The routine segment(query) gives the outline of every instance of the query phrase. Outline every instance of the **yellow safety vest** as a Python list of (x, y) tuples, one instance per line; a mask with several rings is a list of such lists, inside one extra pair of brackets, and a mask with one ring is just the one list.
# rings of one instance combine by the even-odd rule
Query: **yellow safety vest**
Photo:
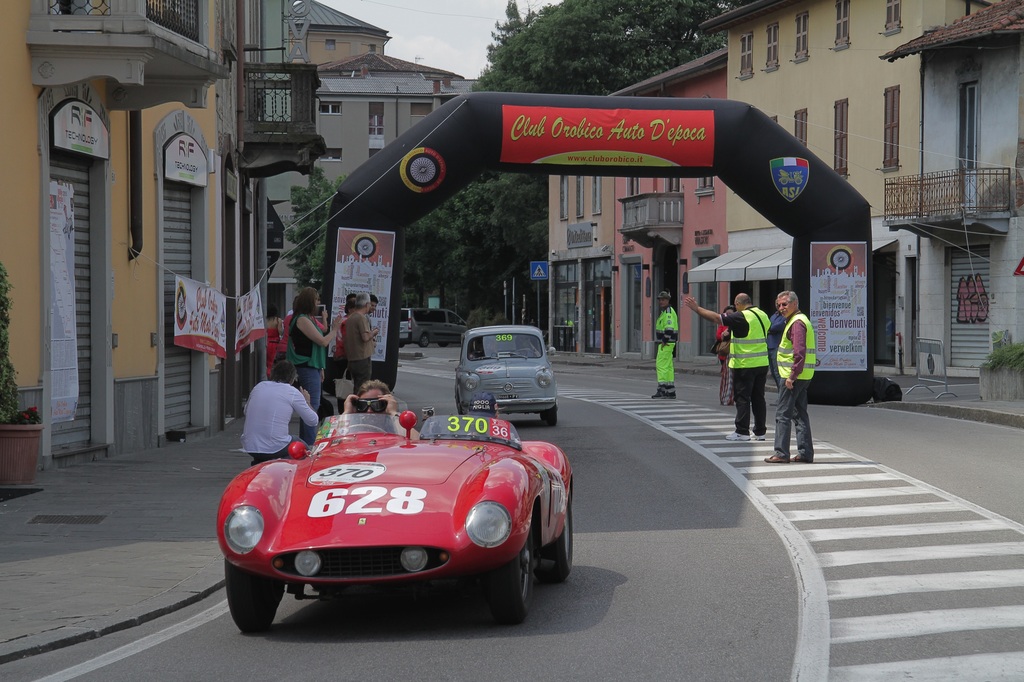
[(812, 323), (806, 315), (798, 312), (788, 320), (778, 349), (777, 362), (779, 375), (784, 380), (790, 377), (794, 361), (793, 344), (789, 336), (790, 329), (795, 322), (799, 321), (806, 327), (806, 352), (804, 365), (800, 373), (796, 378), (800, 380), (808, 380), (813, 377), (816, 364), (815, 341)]
[(676, 343), (678, 336), (678, 331), (679, 327), (677, 314), (671, 305), (663, 311), (661, 311), (656, 321), (656, 337), (658, 342), (669, 343)]
[(762, 311), (755, 307), (749, 307), (741, 311), (749, 326), (747, 336), (739, 337), (733, 334), (730, 341), (730, 352), (728, 364), (730, 368), (737, 369), (768, 367), (768, 352), (766, 334), (770, 324), (768, 316)]

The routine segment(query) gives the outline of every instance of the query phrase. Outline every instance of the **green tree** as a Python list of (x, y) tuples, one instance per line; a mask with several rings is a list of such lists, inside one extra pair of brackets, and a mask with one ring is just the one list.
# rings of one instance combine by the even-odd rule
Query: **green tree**
[[(487, 91), (606, 95), (709, 53), (724, 44), (725, 34), (706, 36), (699, 31), (699, 24), (745, 2), (732, 0), (564, 0), (559, 4), (521, 13), (516, 0), (508, 1), (504, 22), (496, 25), (488, 51), (489, 65), (475, 88)], [(412, 225), (407, 232), (405, 283), (419, 305), (427, 293), (441, 292), (443, 306), (458, 307), (461, 313), (480, 308), (492, 311), (503, 310), (503, 282), (517, 277), (517, 294), (527, 289), (529, 260), (547, 260), (548, 177), (544, 175), (494, 173), (484, 174), (429, 215)]]
[(285, 236), (293, 246), (284, 256), (294, 273), (297, 283), (300, 287), (311, 286), (319, 290), (322, 284), (322, 267), (325, 255), (325, 237), (330, 216), (331, 204), (343, 177), (334, 182), (328, 180), (322, 168), (314, 166), (306, 185), (292, 185), (290, 192), (292, 210), (295, 220), (285, 231)]

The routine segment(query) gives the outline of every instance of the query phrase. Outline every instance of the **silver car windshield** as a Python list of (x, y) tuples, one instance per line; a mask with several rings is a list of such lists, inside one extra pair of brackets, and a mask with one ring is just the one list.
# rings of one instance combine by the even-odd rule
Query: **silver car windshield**
[(467, 359), (471, 361), (507, 358), (516, 358), (537, 359), (543, 357), (543, 349), (540, 339), (533, 334), (512, 332), (481, 335), (470, 339), (467, 344)]

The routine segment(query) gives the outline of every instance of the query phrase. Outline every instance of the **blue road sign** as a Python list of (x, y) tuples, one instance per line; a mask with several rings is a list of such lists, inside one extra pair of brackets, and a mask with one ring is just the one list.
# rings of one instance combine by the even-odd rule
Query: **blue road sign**
[(530, 261), (530, 280), (549, 280), (548, 271), (549, 263), (546, 261)]

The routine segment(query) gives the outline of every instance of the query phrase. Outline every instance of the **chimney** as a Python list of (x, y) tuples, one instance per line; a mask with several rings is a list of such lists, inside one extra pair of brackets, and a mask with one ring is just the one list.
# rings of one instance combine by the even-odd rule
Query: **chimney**
[(451, 78), (449, 77), (444, 77), (442, 80), (443, 86), (447, 88), (451, 88)]
[(441, 81), (435, 79), (432, 81), (433, 85), (433, 94), (440, 94), (441, 88)]
[(360, 70), (360, 76), (364, 78), (368, 76), (368, 68), (366, 64), (362, 64)]

